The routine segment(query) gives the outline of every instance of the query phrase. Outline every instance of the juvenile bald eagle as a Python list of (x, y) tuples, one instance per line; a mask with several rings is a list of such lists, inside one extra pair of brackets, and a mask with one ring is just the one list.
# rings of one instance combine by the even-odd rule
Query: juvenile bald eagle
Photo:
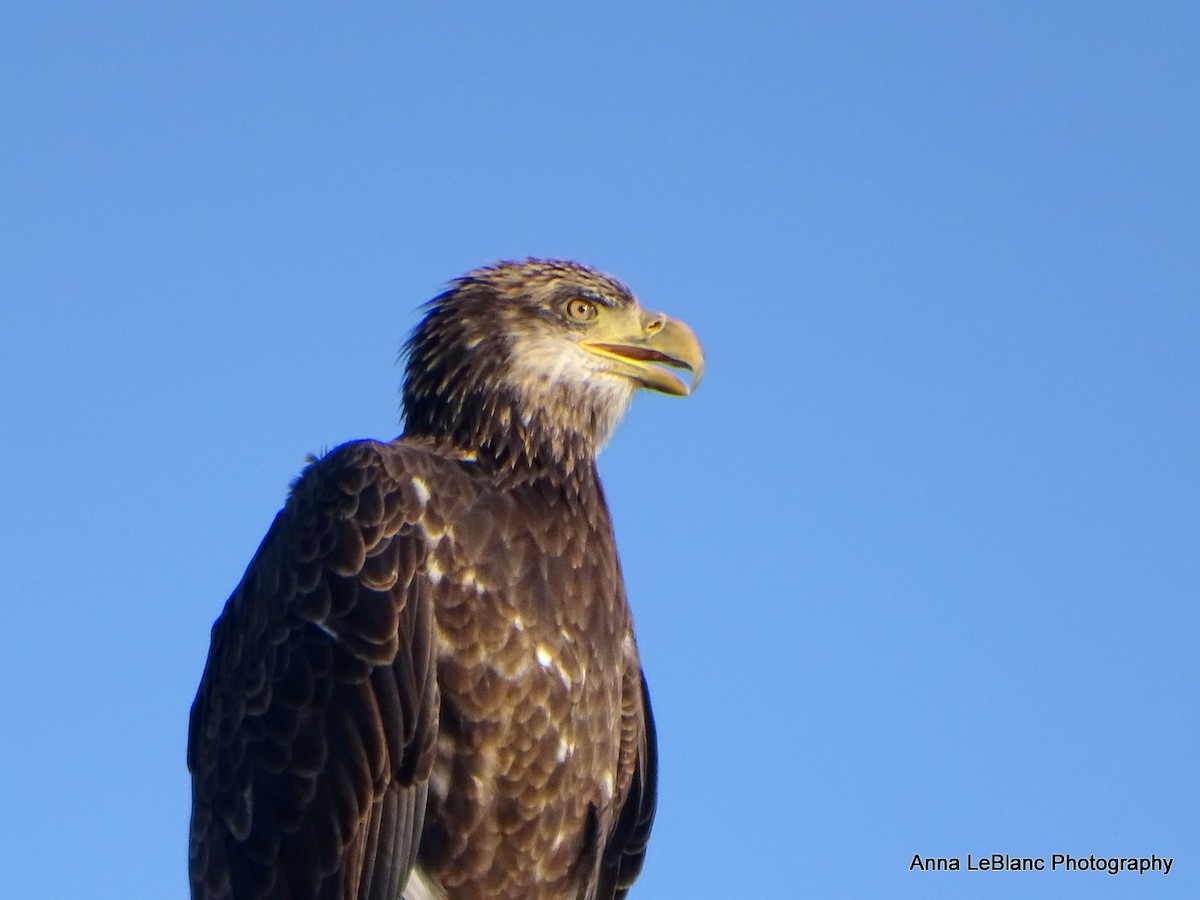
[(191, 714), (187, 761), (194, 781), (189, 873), (193, 900), (399, 900), (609, 900), (624, 897), (642, 867), (656, 802), (656, 753), (653, 723), (607, 509), (593, 461), (639, 387), (685, 396), (690, 387), (665, 366), (692, 370), (693, 387), (703, 373), (701, 347), (685, 324), (642, 309), (627, 288), (609, 276), (571, 262), (527, 260), (470, 271), (432, 301), (407, 346), (404, 435), (392, 442), (357, 441), (340, 446), (304, 470), (213, 628), (207, 664)]

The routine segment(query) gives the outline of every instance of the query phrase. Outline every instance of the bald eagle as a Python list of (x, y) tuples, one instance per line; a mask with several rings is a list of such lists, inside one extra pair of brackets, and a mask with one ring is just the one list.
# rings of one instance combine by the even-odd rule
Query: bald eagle
[[(607, 900), (624, 897), (642, 868), (656, 803), (656, 735), (609, 516), (594, 462), (638, 388), (686, 396), (702, 375), (702, 349), (686, 324), (643, 309), (620, 281), (575, 262), (526, 259), (469, 271), (431, 302), (406, 347), (405, 432), (395, 442), (354, 441), (306, 467), (213, 627), (209, 655), (190, 718), (188, 760), (193, 788), (189, 870), (193, 900), (475, 900)], [(667, 368), (690, 370), (692, 386)]]

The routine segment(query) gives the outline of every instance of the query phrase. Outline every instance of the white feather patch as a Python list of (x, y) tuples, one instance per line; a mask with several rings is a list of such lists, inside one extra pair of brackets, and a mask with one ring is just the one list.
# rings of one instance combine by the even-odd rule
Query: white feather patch
[(412, 872), (402, 894), (403, 900), (447, 900), (447, 894), (437, 886), (427, 880), (422, 870), (417, 866)]
[(424, 507), (432, 496), (428, 485), (424, 480), (419, 477), (413, 476), (411, 479), (411, 483), (419, 503)]
[(603, 447), (627, 411), (636, 388), (631, 381), (608, 370), (603, 361), (575, 344), (550, 335), (530, 334), (520, 338), (520, 352), (513, 355), (512, 370), (523, 393), (522, 406), (526, 411), (547, 406), (552, 395), (564, 401), (579, 419), (575, 426), (594, 431), (597, 452)]

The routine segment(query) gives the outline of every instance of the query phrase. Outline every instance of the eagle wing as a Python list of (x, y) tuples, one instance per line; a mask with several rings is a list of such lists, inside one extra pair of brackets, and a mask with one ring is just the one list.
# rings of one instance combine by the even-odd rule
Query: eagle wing
[(613, 829), (601, 853), (596, 900), (623, 900), (642, 869), (657, 805), (657, 752), (656, 733), (647, 685), (643, 673), (639, 671), (638, 677), (643, 727), (643, 738), (638, 747), (630, 788)]
[(393, 900), (400, 895), (416, 859), (438, 726), (432, 613), (416, 527), (427, 514), (429, 457), (391, 445), (357, 442), (341, 446), (304, 471), (213, 629), (210, 656), (190, 717), (188, 760), (193, 779), (190, 869), (193, 900), (327, 900)]

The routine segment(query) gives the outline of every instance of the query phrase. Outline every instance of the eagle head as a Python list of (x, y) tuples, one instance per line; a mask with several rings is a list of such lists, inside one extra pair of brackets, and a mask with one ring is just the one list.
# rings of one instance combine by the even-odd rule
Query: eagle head
[[(697, 387), (703, 372), (703, 352), (694, 334), (684, 323), (642, 308), (630, 290), (617, 279), (576, 262), (531, 259), (520, 262), (502, 262), (467, 272), (431, 302), (406, 347), (406, 372), (403, 394), (406, 436), (427, 438), (477, 459), (508, 468), (558, 466), (593, 457), (614, 432), (638, 387), (684, 397)], [(673, 367), (691, 372), (691, 385), (671, 371)]]

